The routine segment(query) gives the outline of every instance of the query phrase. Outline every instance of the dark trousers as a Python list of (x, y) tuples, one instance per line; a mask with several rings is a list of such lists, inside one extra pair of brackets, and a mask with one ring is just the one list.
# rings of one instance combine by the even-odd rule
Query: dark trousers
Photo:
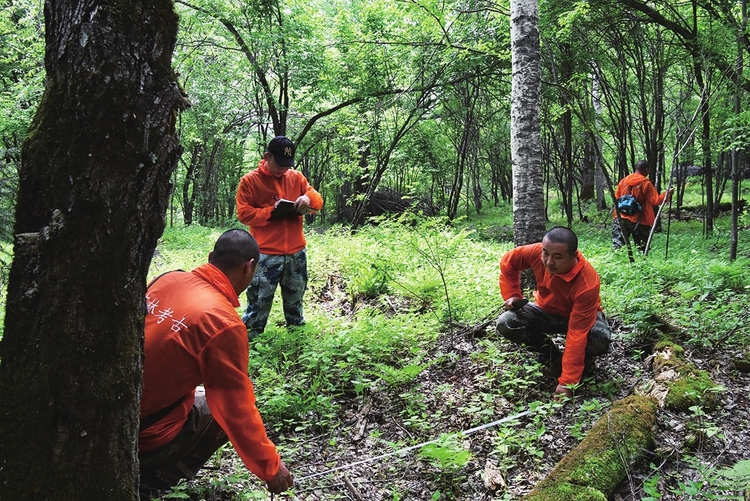
[(192, 479), (217, 450), (228, 441), (228, 437), (222, 429), (214, 419), (207, 404), (203, 387), (196, 388), (195, 401), (185, 424), (176, 437), (169, 442), (153, 450), (139, 452), (141, 497), (147, 499), (144, 495), (149, 496), (151, 491), (167, 489), (175, 485), (183, 478)]
[[(550, 360), (561, 357), (560, 351), (548, 334), (566, 334), (568, 327), (568, 318), (556, 315), (549, 314), (533, 303), (529, 303), (519, 310), (509, 310), (504, 312), (498, 317), (496, 325), (498, 333), (513, 343), (520, 344), (532, 351), (549, 355)], [(611, 331), (602, 312), (599, 311), (594, 325), (588, 333), (588, 342), (586, 348), (586, 361), (611, 351)]]
[(626, 245), (626, 238), (631, 236), (637, 248), (643, 253), (646, 249), (646, 246), (651, 229), (651, 226), (642, 225), (623, 218), (621, 219), (622, 224), (618, 224), (617, 218), (613, 221), (612, 238), (614, 250)]

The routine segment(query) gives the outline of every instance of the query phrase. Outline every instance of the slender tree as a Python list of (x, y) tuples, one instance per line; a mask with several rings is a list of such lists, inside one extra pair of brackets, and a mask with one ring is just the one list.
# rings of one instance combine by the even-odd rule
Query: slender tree
[[(730, 250), (729, 254), (730, 260), (734, 261), (737, 257), (738, 238), (739, 198), (740, 172), (740, 153), (736, 145), (732, 150), (732, 171), (731, 208), (731, 221)], [(737, 41), (738, 49), (736, 68), (738, 74), (742, 74), (744, 63), (742, 44), (742, 39), (747, 27), (747, 0), (742, 0), (741, 4), (742, 14), (742, 29)], [(739, 85), (735, 85), (734, 104), (734, 112), (738, 117), (741, 113), (742, 95)]]
[(0, 500), (137, 500), (137, 447), (145, 283), (153, 251), (164, 227), (171, 175), (181, 151), (174, 129), (176, 112), (188, 104), (175, 80), (171, 65), (178, 24), (171, 0), (105, 2), (98, 0), (46, 0), (45, 5), (47, 82), (44, 94), (23, 147), (15, 228), (14, 257), (9, 280), (4, 335), (0, 349)]

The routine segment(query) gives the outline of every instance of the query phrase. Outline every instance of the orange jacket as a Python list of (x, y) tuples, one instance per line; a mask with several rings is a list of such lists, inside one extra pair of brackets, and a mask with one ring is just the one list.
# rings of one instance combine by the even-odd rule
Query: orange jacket
[(261, 253), (279, 255), (295, 254), (306, 246), (306, 240), (303, 233), (303, 216), (299, 216), (280, 220), (268, 221), (278, 198), (294, 201), (301, 195), (307, 195), (310, 199), (310, 207), (315, 210), (320, 210), (324, 204), (320, 194), (314, 190), (302, 173), (291, 169), (287, 170), (281, 177), (277, 178), (267, 169), (265, 160), (261, 159), (256, 169), (243, 176), (239, 184), (236, 196), (237, 213), (239, 221), (248, 226), (250, 232), (256, 239)]
[[(643, 212), (632, 215), (621, 214), (622, 218), (647, 226), (653, 226), (655, 219), (654, 206), (658, 206), (663, 202), (666, 192), (659, 194), (653, 184), (648, 178), (637, 172), (627, 176), (620, 181), (615, 192), (615, 198), (618, 199), (625, 194), (632, 193), (635, 198), (642, 205)], [(613, 217), (617, 217), (616, 212)]]
[(575, 384), (580, 381), (584, 369), (585, 351), (588, 339), (588, 333), (595, 323), (600, 306), (600, 280), (598, 274), (580, 252), (576, 251), (577, 264), (567, 273), (551, 275), (542, 263), (542, 243), (536, 243), (515, 248), (502, 256), (500, 263), (500, 288), (503, 299), (523, 296), (520, 284), (520, 274), (523, 270), (532, 269), (537, 283), (537, 288), (534, 294), (536, 305), (548, 313), (569, 318), (562, 364), (562, 373), (558, 381), (562, 385)]
[(236, 292), (223, 272), (211, 264), (205, 264), (190, 272), (171, 272), (161, 277), (151, 285), (146, 295), (147, 311), (145, 322), (145, 355), (141, 409), (141, 419), (181, 399), (180, 404), (166, 416), (139, 434), (139, 448), (144, 451), (154, 449), (172, 440), (183, 427), (194, 400), (195, 387), (202, 383), (205, 388), (207, 402), (215, 419), (224, 431), (249, 470), (266, 482), (278, 473), (280, 459), (275, 446), (268, 438), (256, 402), (253, 386), (248, 376), (248, 353), (247, 330), (235, 309), (239, 304)]

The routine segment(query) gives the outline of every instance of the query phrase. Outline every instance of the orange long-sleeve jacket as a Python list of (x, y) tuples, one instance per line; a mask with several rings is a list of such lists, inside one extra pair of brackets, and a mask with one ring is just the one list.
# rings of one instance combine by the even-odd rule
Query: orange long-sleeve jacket
[(569, 318), (562, 364), (562, 373), (558, 381), (560, 385), (577, 384), (581, 379), (585, 363), (585, 351), (588, 339), (588, 333), (596, 321), (597, 313), (601, 310), (600, 291), (600, 280), (598, 274), (580, 252), (576, 251), (577, 264), (566, 274), (550, 274), (542, 262), (542, 243), (535, 243), (513, 249), (502, 256), (500, 263), (500, 276), (499, 281), (501, 293), (504, 300), (514, 297), (523, 297), (520, 281), (520, 273), (527, 269), (532, 269), (538, 286), (534, 294), (536, 305), (548, 313)]
[(279, 220), (269, 221), (275, 204), (278, 199), (296, 200), (299, 196), (306, 195), (310, 198), (310, 207), (315, 210), (320, 210), (323, 205), (323, 198), (310, 184), (301, 172), (289, 168), (280, 178), (273, 176), (266, 166), (266, 161), (261, 159), (256, 169), (243, 176), (239, 184), (236, 196), (237, 215), (240, 222), (248, 226), (249, 232), (255, 237), (261, 253), (277, 255), (295, 254), (306, 246), (306, 240), (303, 233), (303, 219), (302, 215)]
[(236, 293), (225, 274), (211, 264), (205, 264), (190, 272), (173, 272), (163, 275), (151, 285), (146, 295), (147, 310), (145, 329), (143, 388), (141, 404), (141, 419), (178, 401), (182, 402), (162, 419), (139, 433), (140, 450), (152, 450), (172, 440), (182, 428), (193, 404), (196, 385), (204, 384), (208, 405), (215, 419), (224, 431), (249, 470), (266, 482), (274, 478), (280, 468), (280, 459), (275, 446), (267, 436), (256, 402), (253, 385), (248, 376), (248, 355), (247, 329), (234, 309), (240, 305)]
[[(623, 178), (619, 183), (615, 192), (615, 198), (617, 199), (626, 194), (631, 193), (641, 205), (643, 210), (641, 214), (637, 213), (632, 215), (621, 214), (621, 217), (642, 225), (649, 226), (653, 226), (655, 219), (654, 206), (660, 205), (666, 196), (667, 192), (659, 194), (650, 180), (638, 172), (635, 172)], [(617, 217), (616, 213), (613, 213), (614, 217)]]

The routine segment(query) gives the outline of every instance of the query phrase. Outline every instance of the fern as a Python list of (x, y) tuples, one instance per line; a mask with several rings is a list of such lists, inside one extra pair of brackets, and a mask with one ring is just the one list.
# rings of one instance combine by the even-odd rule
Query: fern
[(740, 491), (740, 492), (750, 488), (750, 460), (741, 460), (732, 467), (724, 468), (716, 472), (715, 476), (712, 477), (711, 482), (714, 487), (719, 490)]

